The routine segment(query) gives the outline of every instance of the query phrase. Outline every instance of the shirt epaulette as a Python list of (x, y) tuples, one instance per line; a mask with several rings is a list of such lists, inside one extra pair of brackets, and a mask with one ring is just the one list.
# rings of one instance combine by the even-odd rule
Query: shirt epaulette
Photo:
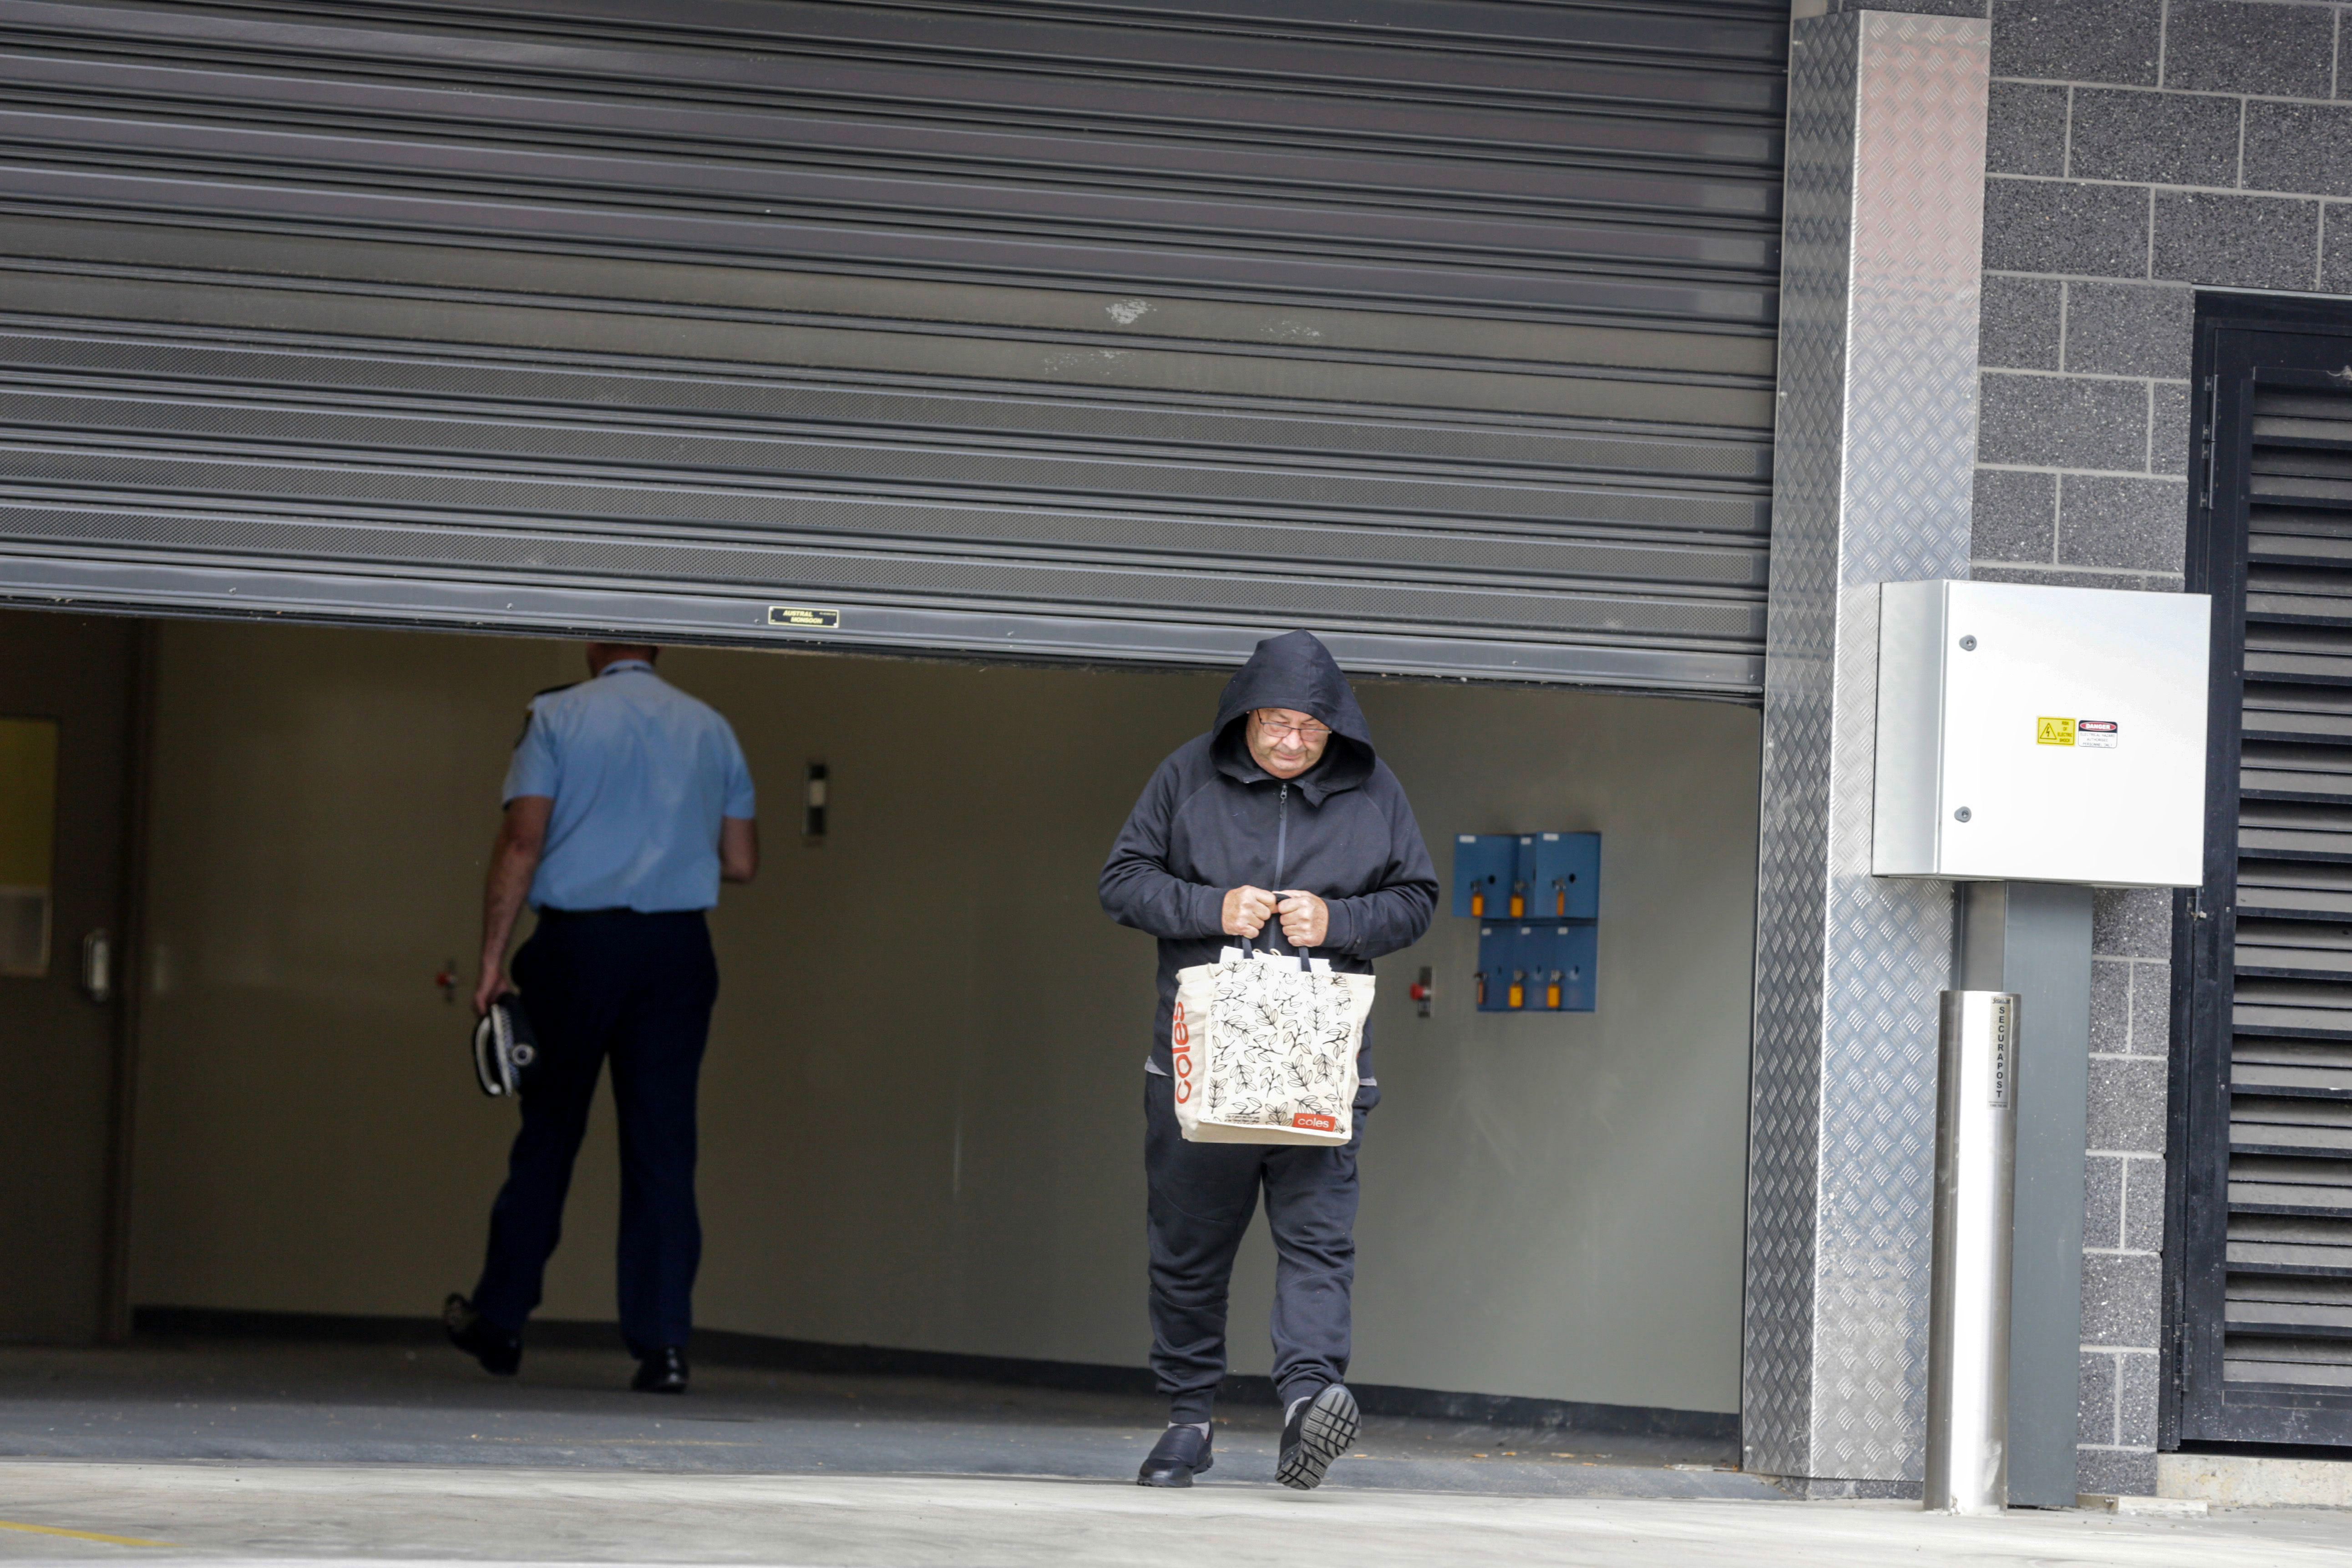
[(518, 732), (513, 747), (519, 748), (529, 733), (535, 704), (539, 698), (571, 689), (583, 683), (574, 682), (551, 686), (535, 693), (526, 704), (521, 728)]
[(533, 707), (539, 698), (572, 689), (584, 683), (573, 682), (551, 686), (535, 693), (527, 703), (522, 727), (514, 742), (514, 747), (519, 748), (528, 733), (533, 714)]

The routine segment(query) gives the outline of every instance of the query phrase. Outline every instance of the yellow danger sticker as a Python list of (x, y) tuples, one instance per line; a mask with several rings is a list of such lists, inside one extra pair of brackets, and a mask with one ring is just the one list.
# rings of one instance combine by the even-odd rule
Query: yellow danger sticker
[(2071, 717), (2039, 716), (2037, 720), (2037, 745), (2072, 747), (2075, 744), (2076, 727), (2075, 720)]

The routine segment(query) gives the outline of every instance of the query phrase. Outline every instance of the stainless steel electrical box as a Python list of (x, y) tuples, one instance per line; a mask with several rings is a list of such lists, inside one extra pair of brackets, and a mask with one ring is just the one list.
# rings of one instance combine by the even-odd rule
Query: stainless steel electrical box
[(2206, 596), (1955, 580), (1885, 584), (1881, 591), (1873, 868), (1876, 875), (2049, 882), (2108, 886), (2178, 886), (2201, 883), (2210, 600)]

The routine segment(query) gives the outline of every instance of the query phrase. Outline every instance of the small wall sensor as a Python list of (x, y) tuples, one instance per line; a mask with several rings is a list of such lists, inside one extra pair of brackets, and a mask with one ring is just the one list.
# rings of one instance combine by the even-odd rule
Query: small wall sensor
[(827, 830), (829, 768), (824, 761), (811, 761), (807, 768), (804, 807), (803, 835), (808, 841), (819, 841), (824, 839)]

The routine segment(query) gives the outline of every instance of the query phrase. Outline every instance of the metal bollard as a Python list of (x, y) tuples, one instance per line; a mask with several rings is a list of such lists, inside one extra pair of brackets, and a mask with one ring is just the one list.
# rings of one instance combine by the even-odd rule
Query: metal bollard
[(2014, 1077), (2021, 998), (2011, 992), (1948, 990), (1942, 992), (1924, 1508), (1962, 1513), (1997, 1513), (2006, 1505), (2010, 1298), (2015, 1160)]

